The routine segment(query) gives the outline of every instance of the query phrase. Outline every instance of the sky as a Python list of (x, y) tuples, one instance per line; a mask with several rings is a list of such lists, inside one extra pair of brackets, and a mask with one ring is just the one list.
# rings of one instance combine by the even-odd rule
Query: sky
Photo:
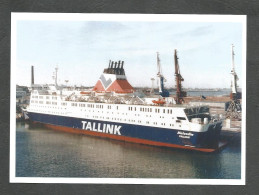
[(29, 86), (31, 81), (31, 66), (34, 65), (35, 83), (39, 84), (54, 83), (52, 76), (56, 66), (58, 66), (58, 84), (65, 84), (65, 80), (69, 80), (68, 85), (87, 86), (94, 86), (102, 73), (104, 68), (107, 68), (110, 60), (116, 61), (123, 60), (126, 74), (129, 82), (134, 87), (152, 87), (151, 78), (156, 78), (157, 68), (156, 53), (159, 51), (163, 74), (168, 82), (164, 83), (166, 87), (171, 87), (175, 86), (174, 74), (174, 50), (177, 49), (181, 74), (184, 79), (183, 87), (190, 88), (229, 88), (231, 80), (231, 44), (234, 44), (235, 56), (235, 65), (237, 74), (239, 78), (238, 83), (241, 87), (242, 77), (242, 24), (235, 22), (186, 22), (164, 21), (81, 21), (36, 20), (21, 20), (17, 21), (16, 32), (16, 84)]

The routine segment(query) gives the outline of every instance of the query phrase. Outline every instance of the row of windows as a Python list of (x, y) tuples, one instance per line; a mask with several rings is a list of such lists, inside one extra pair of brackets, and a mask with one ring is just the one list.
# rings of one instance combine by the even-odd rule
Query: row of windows
[[(152, 112), (152, 108), (148, 108), (140, 107), (140, 111), (145, 112)], [(164, 113), (168, 112), (166, 113), (170, 114), (168, 113), (172, 114), (172, 109), (161, 109), (162, 112)], [(57, 105), (57, 102), (54, 102), (46, 101), (46, 105), (47, 104)], [(131, 111), (135, 110), (136, 112), (136, 107), (129, 107), (127, 108)], [(94, 105), (95, 104), (87, 104), (87, 105), (87, 107), (94, 108)], [(105, 106), (101, 105), (96, 105), (95, 107), (97, 108), (101, 108), (101, 109)], [(158, 108), (156, 108), (154, 109), (156, 113), (160, 113), (160, 109)], [(177, 117), (177, 119), (182, 120), (186, 120), (185, 117)], [(86, 104), (83, 104), (79, 103), (79, 107), (85, 107), (86, 105)], [(71, 103), (71, 106), (77, 107), (77, 103)], [(67, 106), (67, 104), (66, 102), (62, 102), (61, 105), (63, 106)], [(31, 100), (31, 103), (38, 103), (38, 101), (36, 100)], [(45, 103), (43, 101), (39, 101), (40, 105), (41, 104)], [(108, 105), (107, 108), (110, 109), (111, 109), (111, 105)], [(160, 116), (160, 118), (165, 118), (162, 116)], [(146, 117), (149, 117), (149, 115), (146, 115)], [(116, 108), (118, 109), (118, 105)], [(34, 97), (39, 97), (37, 96), (36, 96)], [(46, 97), (48, 97), (47, 95)], [(54, 98), (56, 98), (55, 96)], [(123, 112), (122, 114), (124, 114)], [(136, 114), (135, 115), (136, 117)], [(151, 118), (151, 115), (150, 116)]]
[[(32, 98), (37, 99), (44, 99), (44, 96), (36, 96), (32, 96)], [(52, 96), (52, 100), (57, 100), (57, 97), (56, 96)], [(47, 98), (45, 99), (50, 99), (50, 97), (49, 96), (45, 96)]]
[(60, 112), (48, 111), (49, 112), (45, 111), (34, 109), (34, 111), (43, 112), (50, 114), (60, 114), (58, 115), (63, 114), (65, 115), (67, 113)]
[(94, 108), (94, 104), (88, 104), (87, 107)]
[[(112, 121), (113, 120), (122, 121), (123, 119), (119, 118), (111, 118)], [(104, 120), (104, 117), (94, 116), (92, 117), (97, 119), (100, 118), (100, 119), (103, 118)], [(128, 119), (128, 122), (137, 122), (134, 120)], [(161, 125), (165, 126), (167, 124), (165, 123), (161, 123)], [(139, 124), (143, 122), (140, 120), (137, 121)], [(150, 124), (150, 122), (148, 121), (146, 121), (146, 124)], [(157, 122), (153, 122), (154, 125), (157, 125)], [(174, 126), (174, 124), (170, 124), (170, 126)], [(106, 117), (106, 119), (110, 119), (109, 117)], [(123, 121), (127, 121), (127, 119), (124, 119), (125, 120)], [(179, 125), (180, 127), (182, 126), (180, 125)], [(88, 118), (88, 115), (87, 116)]]
[[(172, 109), (161, 109), (161, 112), (166, 113), (167, 112), (167, 114), (172, 114)], [(155, 109), (155, 113), (160, 113), (160, 109)], [(166, 110), (167, 110), (168, 111), (166, 111)]]
[[(122, 121), (123, 119), (119, 118), (111, 118), (111, 120), (113, 120)], [(101, 116), (93, 116), (93, 118), (99, 119), (97, 118), (103, 119), (105, 118)], [(64, 113), (60, 112), (62, 113), (50, 111), (49, 113), (58, 114), (66, 114)], [(128, 122), (136, 122), (135, 120), (129, 119), (128, 118)], [(140, 120), (136, 121), (140, 124), (143, 122)], [(165, 123), (161, 123), (161, 125), (165, 126), (167, 124)], [(146, 121), (146, 124), (150, 124), (150, 121)], [(153, 125), (157, 125), (157, 122), (153, 122)], [(168, 124), (172, 127), (175, 125), (173, 124)], [(110, 119), (110, 117), (106, 117), (106, 119)], [(126, 120), (127, 122), (127, 119), (124, 119), (125, 122)], [(39, 111), (41, 110), (37, 110), (35, 111)], [(54, 108), (55, 108), (57, 107), (52, 107)], [(178, 126), (181, 127), (181, 125)], [(43, 106), (38, 106), (41, 107)], [(50, 108), (51, 108), (51, 107), (47, 107)], [(44, 105), (43, 107), (45, 107)], [(88, 115), (87, 116), (88, 118)]]
[[(46, 105), (47, 104), (57, 105), (57, 102), (46, 101)], [(43, 100), (42, 103), (43, 105)]]
[[(54, 109), (58, 109), (63, 110), (63, 109), (64, 108), (61, 108), (54, 106), (55, 107), (50, 106), (46, 106), (36, 105), (32, 106), (35, 107), (40, 107)], [(66, 109), (65, 107), (64, 110), (67, 110)], [(40, 111), (44, 111), (46, 110), (42, 110)], [(47, 109), (47, 111), (48, 111), (48, 110)]]
[[(146, 108), (140, 107), (140, 111), (143, 112), (152, 112), (152, 108)], [(172, 114), (172, 109), (161, 109), (163, 113), (167, 113), (166, 112), (169, 114)], [(134, 107), (129, 107), (128, 110), (131, 111), (136, 111), (137, 110), (136, 107), (132, 108)], [(160, 113), (160, 109), (156, 108), (155, 109), (155, 113)]]
[[(129, 107), (128, 109), (129, 111), (133, 111), (133, 107)], [(134, 109), (136, 112), (136, 107)]]
[[(103, 109), (103, 105), (96, 105), (96, 106), (93, 104), (87, 104), (87, 107), (92, 108), (98, 108)], [(152, 108), (148, 108), (140, 107), (140, 111), (143, 112), (152, 112)], [(161, 109), (161, 112), (165, 113), (172, 114), (172, 109)], [(130, 107), (132, 106), (128, 107), (128, 110), (131, 111), (137, 111), (137, 108), (135, 107)], [(160, 109), (159, 108), (155, 108), (155, 113), (160, 113)], [(78, 106), (77, 103), (71, 103), (71, 106), (77, 107)], [(86, 104), (79, 104), (79, 107), (86, 107)], [(67, 106), (67, 103), (61, 103), (62, 106)], [(108, 105), (107, 108), (110, 109), (111, 109), (111, 105)], [(52, 99), (57, 99), (57, 97), (52, 97)], [(46, 104), (52, 104), (49, 102), (47, 101)], [(117, 105), (116, 107), (117, 111), (119, 108)], [(37, 101), (31, 102), (34, 103), (38, 103)], [(51, 103), (55, 105), (57, 105), (57, 103), (56, 103)], [(38, 99), (38, 96), (31, 96), (33, 97), (37, 97)], [(48, 100), (48, 96), (46, 96), (47, 98)], [(42, 97), (41, 95), (40, 97)]]
[[(184, 117), (177, 117), (178, 121), (177, 119), (176, 122), (180, 122), (180, 120), (186, 120), (186, 118)], [(57, 105), (57, 102), (54, 102), (46, 101), (46, 105), (47, 104)], [(81, 109), (81, 111), (85, 111), (86, 113), (86, 111), (90, 112), (94, 112), (94, 110), (88, 110), (84, 109), (86, 110)], [(119, 112), (116, 114), (120, 115), (118, 114), (125, 115), (123, 114), (127, 115), (127, 113), (119, 113)], [(67, 105), (67, 103), (63, 103), (65, 102), (62, 103), (60, 104), (64, 106)], [(147, 117), (152, 117), (152, 115), (144, 115)], [(76, 106), (76, 103), (72, 103), (72, 106)], [(43, 104), (43, 101), (39, 101), (40, 104)], [(163, 117), (165, 116), (160, 116), (161, 119), (165, 118)], [(32, 102), (38, 102), (33, 100), (30, 102), (34, 103)], [(135, 116), (140, 116), (139, 114), (135, 114)], [(84, 105), (86, 104), (81, 104), (81, 106)], [(114, 114), (112, 111), (111, 114)], [(102, 106), (103, 108), (103, 105), (99, 105)], [(102, 114), (103, 112), (103, 111), (101, 112)], [(106, 113), (109, 114), (109, 112)], [(174, 119), (174, 117), (171, 118)], [(98, 112), (99, 114), (99, 111), (97, 111)], [(79, 105), (80, 107), (80, 104)]]
[(77, 103), (71, 103), (71, 106), (77, 106)]
[[(152, 108), (142, 108), (141, 106), (140, 111), (145, 112), (152, 112)], [(135, 109), (135, 111), (136, 111), (136, 110)]]
[(103, 108), (103, 105), (96, 105), (96, 108)]

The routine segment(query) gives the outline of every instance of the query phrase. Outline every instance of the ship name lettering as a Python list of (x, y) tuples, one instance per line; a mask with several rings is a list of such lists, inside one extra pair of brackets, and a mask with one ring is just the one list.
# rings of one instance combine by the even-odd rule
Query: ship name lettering
[(98, 127), (97, 131), (100, 132), (102, 132), (101, 128), (100, 130), (101, 125), (102, 124), (98, 123)]
[(190, 136), (187, 136), (179, 135), (180, 138), (185, 138), (190, 139)]
[(81, 121), (82, 125), (82, 129), (87, 130), (98, 132), (104, 133), (121, 135), (120, 130), (122, 126), (118, 125), (113, 125), (104, 123), (102, 124), (103, 123), (89, 122), (85, 121)]
[(178, 131), (177, 133), (179, 136), (180, 137), (182, 136), (180, 135), (185, 136), (189, 136), (190, 137), (194, 135), (195, 134), (193, 134), (190, 132), (187, 133), (185, 132)]

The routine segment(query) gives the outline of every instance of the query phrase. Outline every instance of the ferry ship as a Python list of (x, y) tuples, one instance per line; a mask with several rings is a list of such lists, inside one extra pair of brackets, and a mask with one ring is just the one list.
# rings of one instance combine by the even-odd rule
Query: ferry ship
[(212, 152), (218, 149), (219, 138), (222, 125), (222, 121), (211, 116), (209, 112), (209, 107), (205, 106), (192, 106), (185, 104), (175, 104), (174, 98), (166, 96), (146, 97), (141, 98), (136, 95), (134, 89), (126, 78), (123, 61), (110, 61), (108, 67), (104, 70), (96, 84), (92, 89), (84, 90), (70, 90), (58, 86), (57, 83), (50, 85), (33, 85), (31, 93), (30, 103), (26, 110), (30, 121), (41, 123), (53, 129), (69, 132), (89, 135), (142, 144), (157, 146), (178, 148), (196, 150), (204, 152)]

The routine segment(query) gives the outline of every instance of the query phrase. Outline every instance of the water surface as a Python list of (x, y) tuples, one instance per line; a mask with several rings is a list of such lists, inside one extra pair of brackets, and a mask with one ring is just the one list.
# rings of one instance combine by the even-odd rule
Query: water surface
[(93, 137), (85, 135), (79, 135), (52, 130), (42, 126), (29, 123), (17, 122), (16, 129), (16, 177), (57, 177), (112, 178), (180, 178), (225, 179), (240, 179), (241, 175), (241, 156), (240, 137), (233, 138), (229, 145), (220, 152), (210, 154), (193, 151), (149, 146)]

